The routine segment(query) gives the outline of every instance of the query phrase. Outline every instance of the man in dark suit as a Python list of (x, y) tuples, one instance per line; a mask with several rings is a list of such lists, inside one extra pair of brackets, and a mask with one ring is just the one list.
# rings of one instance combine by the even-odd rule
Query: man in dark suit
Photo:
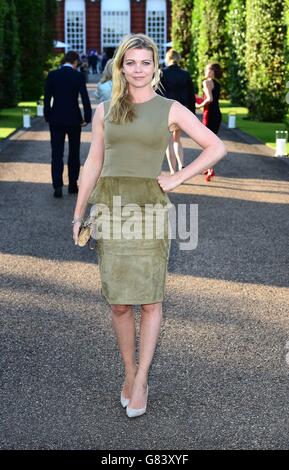
[[(51, 169), (54, 192), (54, 197), (59, 198), (63, 196), (62, 192), (63, 182), (63, 159), (65, 139), (66, 134), (68, 135), (69, 145), (68, 168), (68, 176), (69, 182), (68, 191), (70, 194), (78, 192), (77, 181), (79, 176), (80, 166), (80, 144), (81, 128), (91, 121), (91, 106), (83, 74), (77, 71), (79, 60), (79, 54), (73, 51), (66, 52), (62, 68), (49, 72), (46, 82), (44, 100), (44, 116), (50, 127), (52, 155), (52, 165)], [(80, 93), (84, 110), (84, 120), (79, 107), (78, 99)], [(53, 98), (53, 103), (51, 106), (51, 98)]]
[(167, 98), (172, 99), (177, 101), (188, 108), (191, 112), (196, 113), (195, 104), (195, 92), (191, 77), (188, 71), (182, 69), (179, 65), (181, 58), (177, 51), (171, 49), (167, 52), (166, 57), (167, 67), (164, 68), (161, 75), (161, 86), (159, 92), (157, 93), (162, 94)]

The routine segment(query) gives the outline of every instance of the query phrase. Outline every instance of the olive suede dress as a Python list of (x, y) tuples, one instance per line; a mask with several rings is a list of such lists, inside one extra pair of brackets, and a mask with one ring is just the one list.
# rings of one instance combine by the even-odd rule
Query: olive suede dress
[[(166, 150), (171, 134), (168, 128), (168, 115), (173, 101), (158, 95), (143, 103), (134, 103), (136, 118), (131, 122), (120, 124), (110, 122), (107, 114), (110, 102), (104, 101), (104, 143), (105, 147), (103, 167), (100, 177), (88, 201), (92, 206), (90, 212), (93, 230), (93, 238), (97, 238), (97, 251), (101, 282), (101, 291), (109, 304), (147, 304), (160, 302), (164, 299), (165, 284), (170, 247), (170, 229), (168, 211), (171, 206), (170, 200), (160, 187), (156, 178), (160, 174)], [(121, 229), (126, 225), (126, 230)]]

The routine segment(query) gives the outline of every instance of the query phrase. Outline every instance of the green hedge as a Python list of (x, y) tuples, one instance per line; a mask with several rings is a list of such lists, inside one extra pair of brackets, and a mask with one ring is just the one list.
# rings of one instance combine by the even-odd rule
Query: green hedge
[(286, 75), (286, 79), (289, 80), (289, 0), (285, 0), (285, 16), (286, 30), (287, 28), (286, 35), (286, 56), (285, 61), (287, 65)]
[(173, 19), (172, 28), (172, 34), (173, 48), (180, 53), (182, 58), (181, 65), (186, 68), (188, 67), (190, 59), (191, 41), (191, 30), (192, 12), (194, 0), (174, 0), (172, 6), (172, 15)]
[(44, 84), (44, 71), (47, 60), (51, 53), (53, 46), (54, 25), (57, 8), (56, 0), (15, 0), (18, 20), (19, 24), (19, 31), (21, 40), (20, 45), (21, 85), (21, 96), (23, 100), (37, 100), (43, 92)]
[(286, 70), (285, 60), (286, 50), (286, 28), (284, 12), (285, 7), (284, 0), (247, 0), (247, 22), (246, 45), (246, 68), (248, 80), (247, 105), (249, 109), (249, 117), (256, 120), (278, 122), (284, 119), (288, 105), (285, 100)]
[(228, 94), (228, 69), (227, 65), (228, 59), (227, 33), (226, 22), (226, 16), (229, 4), (229, 0), (201, 0), (202, 3), (198, 52), (199, 86), (201, 86), (201, 82), (204, 76), (204, 69), (207, 64), (211, 62), (218, 62), (223, 70), (222, 86), (222, 95), (225, 96)]
[(229, 9), (227, 17), (228, 45), (228, 76), (229, 74), (228, 86), (229, 96), (232, 104), (246, 105), (246, 99), (247, 84), (246, 71), (245, 55), (246, 45), (246, 0), (232, 0)]
[(0, 98), (0, 106), (2, 107), (15, 106), (18, 102), (20, 95), (20, 74), (19, 51), (18, 23), (16, 14), (16, 10), (14, 0), (2, 0), (3, 4), (6, 4), (6, 12), (3, 19), (3, 50), (2, 57), (3, 71), (1, 81), (1, 86), (2, 92)]
[(4, 46), (4, 19), (6, 14), (7, 8), (7, 4), (4, 0), (0, 2), (0, 103), (1, 103), (3, 95), (4, 90), (3, 87), (3, 66)]
[(45, 71), (49, 66), (48, 60), (51, 60), (53, 45), (55, 22), (57, 10), (57, 0), (0, 0), (0, 107), (8, 107), (16, 105), (19, 99), (26, 100), (37, 100), (43, 93), (45, 75)]
[(199, 89), (199, 78), (198, 55), (199, 41), (200, 29), (201, 17), (203, 9), (203, 0), (195, 0), (193, 9), (191, 15), (192, 15), (191, 30), (191, 41), (190, 58), (188, 66), (189, 71), (192, 77), (193, 82), (195, 85), (197, 92)]

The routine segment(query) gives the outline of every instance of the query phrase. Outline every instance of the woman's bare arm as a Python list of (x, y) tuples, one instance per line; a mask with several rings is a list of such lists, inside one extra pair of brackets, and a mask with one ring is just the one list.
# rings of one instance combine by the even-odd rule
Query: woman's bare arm
[(88, 200), (91, 193), (94, 188), (102, 170), (104, 155), (104, 107), (102, 102), (96, 108), (92, 124), (92, 139), (89, 152), (81, 173), (78, 195), (74, 213), (74, 218), (80, 218), (84, 216), (86, 209)]
[(173, 189), (192, 177), (202, 173), (204, 170), (213, 166), (226, 155), (227, 151), (223, 143), (216, 135), (200, 122), (196, 116), (184, 106), (175, 101), (171, 107), (169, 115), (169, 129), (172, 125), (176, 125), (181, 129), (199, 145), (203, 150), (199, 156), (191, 163), (183, 169), (171, 176), (161, 175), (157, 179), (163, 191), (169, 191)]
[(208, 103), (211, 103), (213, 100), (212, 89), (213, 91), (214, 84), (212, 80), (204, 80), (203, 83), (203, 89), (206, 97), (200, 104), (196, 104), (196, 108), (198, 109), (204, 106)]

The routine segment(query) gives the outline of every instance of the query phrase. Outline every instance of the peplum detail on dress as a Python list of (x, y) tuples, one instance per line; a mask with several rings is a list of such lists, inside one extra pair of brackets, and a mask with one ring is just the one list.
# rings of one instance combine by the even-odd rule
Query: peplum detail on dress
[(162, 191), (156, 179), (139, 177), (107, 176), (99, 179), (95, 188), (88, 199), (89, 204), (103, 204), (111, 208), (113, 203), (113, 197), (117, 196), (121, 196), (121, 205), (136, 204), (143, 207), (147, 204), (161, 204), (169, 209), (172, 205), (167, 194)]

